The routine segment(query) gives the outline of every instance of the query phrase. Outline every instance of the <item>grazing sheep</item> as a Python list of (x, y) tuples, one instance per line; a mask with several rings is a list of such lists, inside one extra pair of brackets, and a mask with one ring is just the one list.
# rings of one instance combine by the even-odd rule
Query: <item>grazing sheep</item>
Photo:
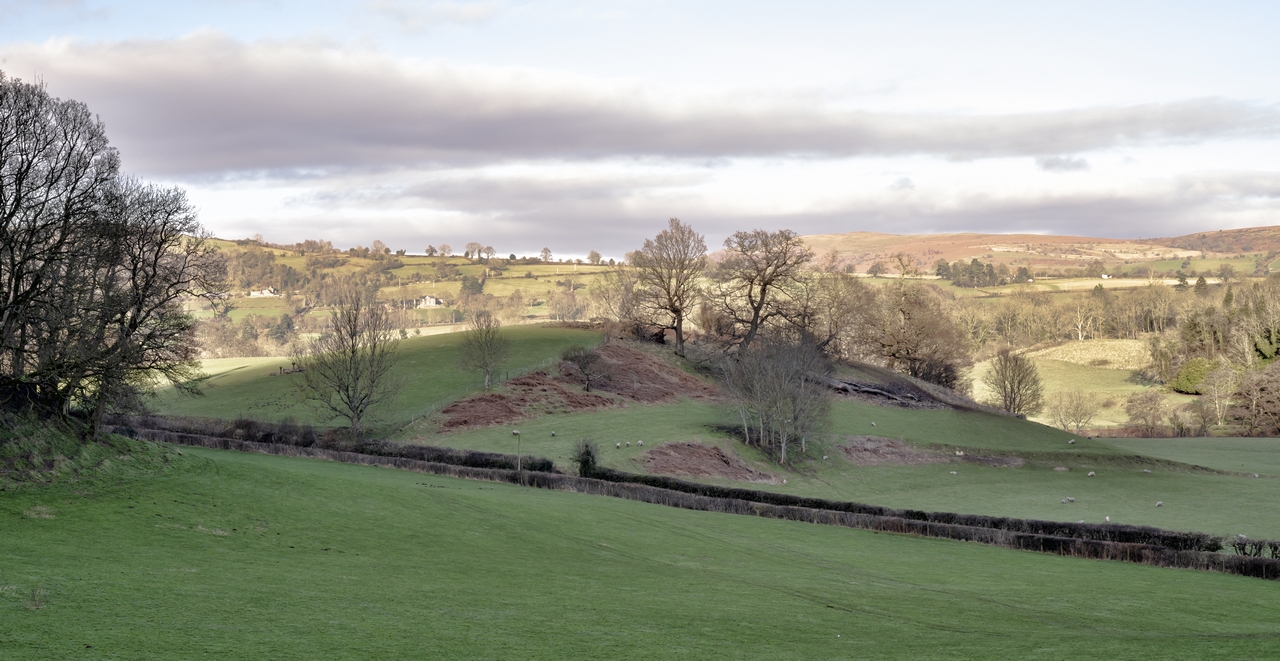
[(876, 424), (873, 420), (871, 423), (871, 426), (875, 427), (876, 425)]
[(1253, 475), (1255, 478), (1259, 478), (1260, 476), (1260, 475), (1256, 473)]
[(826, 460), (828, 460), (828, 456), (827, 455), (823, 455), (822, 459), (825, 461)]
[(629, 441), (625, 443), (628, 448), (631, 447), (631, 443)]
[(964, 456), (964, 452), (961, 450), (956, 450), (955, 453), (956, 456)]
[(1075, 502), (1076, 499), (1073, 497), (1067, 497), (1067, 501), (1070, 502)]
[(782, 482), (784, 485), (787, 484), (787, 479), (784, 478), (782, 481)]
[(616, 443), (616, 448), (620, 449), (622, 446), (621, 442), (617, 442), (619, 443)]
[(1110, 522), (1110, 518), (1111, 517), (1107, 516), (1103, 518), (1105, 519), (1105, 521), (1109, 523)]
[(950, 474), (952, 475), (956, 475), (959, 473), (956, 471), (950, 471)]
[(1155, 505), (1157, 507), (1162, 507), (1163, 505), (1162, 501), (1157, 501)]
[(1062, 504), (1066, 504), (1067, 502), (1067, 500), (1066, 499), (1062, 499), (1061, 502)]
[(1093, 477), (1095, 476), (1095, 472), (1094, 471), (1090, 471), (1088, 474), (1089, 477)]
[(1144, 469), (1143, 473), (1150, 474), (1152, 471), (1148, 469)]
[(555, 431), (551, 431), (550, 434), (551, 437), (555, 437), (556, 436), (556, 432)]
[(1068, 444), (1074, 444), (1076, 440), (1072, 439), (1068, 441)]
[(1080, 520), (1076, 523), (1082, 524), (1086, 522), (1084, 520)]
[(643, 442), (642, 440), (638, 440), (637, 443), (639, 446), (643, 446)]
[(513, 436), (518, 436), (520, 435), (520, 431), (518, 430), (513, 430)]

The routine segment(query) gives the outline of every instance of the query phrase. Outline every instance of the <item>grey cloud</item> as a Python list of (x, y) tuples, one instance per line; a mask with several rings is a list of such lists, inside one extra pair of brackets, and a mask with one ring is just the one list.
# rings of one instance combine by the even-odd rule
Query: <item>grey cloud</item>
[[(306, 237), (327, 238), (340, 245), (368, 244), (375, 237), (393, 246), (419, 250), (428, 243), (463, 243), (474, 240), (492, 244), (502, 253), (532, 254), (545, 244), (558, 254), (583, 254), (592, 249), (616, 257), (639, 246), (644, 238), (660, 231), (667, 217), (678, 216), (706, 235), (713, 248), (734, 230), (788, 228), (804, 234), (868, 231), (899, 233), (965, 232), (1021, 232), (1120, 238), (1173, 236), (1211, 229), (1272, 224), (1280, 215), (1280, 173), (1242, 172), (1238, 173), (1202, 173), (1182, 177), (1160, 188), (1127, 196), (1103, 193), (997, 198), (975, 194), (937, 199), (927, 195), (859, 200), (822, 212), (783, 214), (742, 214), (715, 208), (689, 188), (697, 179), (653, 178), (631, 185), (619, 180), (545, 182), (540, 179), (477, 176), (392, 189), (352, 186), (336, 181), (305, 203), (321, 200), (333, 215), (275, 227), (267, 238), (291, 242)], [(419, 224), (383, 224), (376, 229), (348, 220), (363, 206), (442, 212), (457, 221)], [(247, 219), (229, 234), (244, 237), (263, 230), (261, 224)]]
[(13, 71), (40, 71), (56, 94), (84, 100), (104, 118), (130, 169), (147, 175), (174, 176), (253, 170), (479, 164), (516, 160), (645, 157), (696, 159), (765, 156), (828, 158), (930, 154), (956, 159), (1077, 153), (1117, 146), (1164, 144), (1278, 134), (1280, 113), (1275, 107), (1218, 99), (1003, 115), (898, 114), (835, 110), (804, 99), (745, 104), (712, 98), (675, 102), (652, 90), (554, 79), (551, 75), (396, 60), (374, 53), (300, 42), (242, 44), (216, 34), (203, 33), (177, 40), (9, 46), (5, 53)]
[(1035, 159), (1037, 164), (1042, 170), (1050, 172), (1066, 172), (1083, 171), (1088, 170), (1090, 166), (1087, 160), (1081, 158), (1077, 158), (1066, 156), (1048, 156)]

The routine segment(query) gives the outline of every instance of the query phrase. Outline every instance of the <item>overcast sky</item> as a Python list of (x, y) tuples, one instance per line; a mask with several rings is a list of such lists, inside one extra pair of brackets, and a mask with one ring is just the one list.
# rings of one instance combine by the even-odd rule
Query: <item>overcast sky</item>
[(195, 0), (183, 3), (0, 0), (0, 69), (13, 78), (42, 78), (54, 95), (82, 100), (102, 117), (129, 173), (186, 187), (210, 230), (227, 239), (261, 234), (276, 243), (323, 237), (342, 247), (380, 241), (418, 253), (429, 244), (481, 241), (505, 253), (531, 254), (548, 245), (557, 255), (580, 256), (592, 249), (620, 257), (676, 215), (706, 234), (713, 247), (734, 229), (790, 228), (800, 232), (1044, 232), (1115, 237), (1149, 237), (1280, 223), (1280, 3), (1184, 2), (634, 2), (476, 2)]

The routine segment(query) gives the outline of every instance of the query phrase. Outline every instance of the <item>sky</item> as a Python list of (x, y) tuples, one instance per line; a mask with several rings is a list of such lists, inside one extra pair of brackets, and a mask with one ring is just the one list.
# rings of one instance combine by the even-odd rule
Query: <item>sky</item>
[(416, 254), (431, 245), (479, 242), (506, 253), (584, 256), (589, 249), (619, 257), (678, 217), (705, 235), (712, 249), (735, 230), (787, 228), (803, 234), (852, 232), (1017, 232), (1144, 238), (1280, 223), (1280, 38), (1280, 2), (1013, 2), (493, 1), (479, 2), (190, 0), (182, 3), (0, 0), (0, 72), (25, 80), (42, 80), (53, 95), (82, 101), (101, 117), (129, 175), (186, 189), (206, 228), (225, 239), (260, 235), (275, 243), (325, 238), (342, 248), (379, 241)]

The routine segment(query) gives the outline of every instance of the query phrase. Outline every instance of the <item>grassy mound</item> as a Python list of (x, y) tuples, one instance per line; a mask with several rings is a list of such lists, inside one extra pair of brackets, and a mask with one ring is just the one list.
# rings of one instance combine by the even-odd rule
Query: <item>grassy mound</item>
[[(627, 501), (316, 461), (189, 449), (197, 457), (186, 469), (85, 497), (58, 486), (0, 497), (0, 539), (5, 539), (0, 577), (0, 639), (13, 658), (332, 658), (887, 658), (1066, 657), (1145, 658), (1268, 657), (1280, 652), (1274, 624), (1280, 614), (1271, 583), (1231, 576), (1047, 556), (976, 545), (660, 507)], [(39, 505), (59, 510), (53, 519), (23, 514)]]
[[(155, 405), (157, 412), (166, 415), (193, 416), (232, 419), (242, 417), (266, 421), (276, 421), (291, 418), (305, 424), (322, 424), (326, 421), (317, 417), (315, 411), (304, 403), (293, 385), (291, 375), (279, 375), (280, 368), (290, 368), (288, 358), (235, 358), (205, 361), (206, 380), (206, 396), (194, 398), (167, 393), (161, 395)], [(460, 368), (460, 349), (463, 333), (408, 338), (400, 343), (400, 360), (391, 375), (403, 384), (393, 399), (378, 412), (382, 423), (391, 427), (401, 426), (482, 387), (483, 379)], [(576, 345), (591, 345), (599, 341), (599, 332), (548, 326), (517, 326), (503, 331), (511, 340), (511, 351), (507, 367), (512, 373), (554, 361), (565, 348)]]
[(94, 482), (157, 472), (165, 469), (181, 453), (170, 447), (107, 434), (96, 442), (85, 440), (85, 430), (73, 422), (6, 417), (0, 424), (0, 491), (17, 489), (22, 487), (60, 482)]

